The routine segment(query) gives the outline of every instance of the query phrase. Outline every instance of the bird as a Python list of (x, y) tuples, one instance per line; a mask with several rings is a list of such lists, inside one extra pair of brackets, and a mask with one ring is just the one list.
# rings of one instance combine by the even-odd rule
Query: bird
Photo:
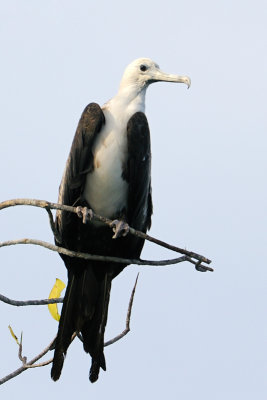
[[(151, 150), (149, 126), (145, 113), (145, 97), (148, 86), (155, 82), (170, 82), (183, 83), (190, 87), (191, 82), (189, 77), (164, 73), (157, 63), (148, 58), (138, 58), (128, 65), (122, 77), (117, 94), (101, 107), (95, 102), (86, 106), (80, 118), (60, 185), (58, 203), (86, 209), (114, 221), (113, 227), (114, 235), (110, 227), (87, 217), (86, 223), (75, 214), (65, 211), (56, 211), (56, 228), (59, 235), (55, 240), (56, 244), (73, 251), (85, 252), (96, 255), (112, 256), (130, 259), (139, 259), (145, 240), (128, 233), (129, 226), (146, 233), (151, 227), (152, 204), (151, 183)], [(54, 346), (54, 354), (51, 372), (51, 378), (55, 381), (59, 379), (67, 351), (74, 333), (79, 334), (82, 339), (84, 351), (91, 356), (91, 366), (89, 372), (89, 380), (93, 382), (97, 381), (100, 369), (106, 371), (106, 363), (104, 353), (104, 334), (107, 321), (109, 301), (112, 281), (128, 264), (87, 260), (60, 254), (67, 268), (68, 282), (62, 308), (57, 335)]]

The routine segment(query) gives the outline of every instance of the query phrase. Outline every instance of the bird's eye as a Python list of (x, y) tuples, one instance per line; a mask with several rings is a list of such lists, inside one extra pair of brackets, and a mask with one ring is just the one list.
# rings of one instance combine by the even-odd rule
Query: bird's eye
[(148, 69), (147, 66), (142, 64), (140, 67), (140, 70), (144, 72), (145, 71)]

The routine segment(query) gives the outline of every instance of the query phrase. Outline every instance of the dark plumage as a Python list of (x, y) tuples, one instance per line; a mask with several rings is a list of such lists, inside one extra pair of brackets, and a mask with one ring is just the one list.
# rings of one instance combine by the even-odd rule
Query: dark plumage
[[(105, 371), (106, 367), (103, 351), (104, 335), (107, 318), (111, 281), (127, 265), (83, 260), (66, 256), (61, 254), (68, 271), (68, 284), (63, 305), (56, 342), (51, 376), (55, 381), (60, 377), (65, 355), (74, 332), (82, 332), (84, 350), (92, 356), (92, 364), (90, 372), (90, 379), (93, 383), (98, 378), (99, 366)], [(127, 128), (127, 146), (128, 158), (124, 167), (122, 179), (128, 182), (128, 191), (127, 208), (118, 211), (118, 215), (113, 215), (113, 219), (122, 217), (131, 226), (144, 232), (150, 227), (152, 210), (150, 179), (150, 165), (151, 161), (149, 129), (145, 115), (138, 111), (129, 120)], [(67, 166), (60, 191), (60, 202), (66, 205), (91, 207), (83, 196), (86, 175), (93, 171), (93, 161), (92, 146), (105, 121), (104, 115), (100, 107), (93, 103), (87, 106), (82, 115), (73, 141)], [(108, 226), (91, 223), (83, 224), (81, 219), (72, 213), (62, 212), (57, 215), (57, 228), (62, 238), (62, 243), (56, 243), (71, 250), (101, 255), (116, 256), (126, 258), (139, 258), (144, 243), (143, 239), (130, 235), (112, 240), (112, 231)]]
[[(136, 229), (145, 232), (151, 227), (152, 202), (151, 197), (151, 160), (149, 127), (144, 113), (146, 88), (152, 83), (157, 81), (180, 82), (190, 85), (190, 78), (181, 76), (168, 74), (161, 71), (158, 65), (149, 59), (143, 58), (134, 61), (126, 68), (117, 95), (101, 108), (96, 103), (88, 104), (82, 115), (74, 138), (60, 188), (59, 202), (66, 205), (85, 206), (111, 219), (120, 219)], [(61, 255), (68, 271), (68, 283), (64, 300), (55, 346), (54, 358), (51, 373), (52, 379), (57, 380), (60, 376), (65, 356), (73, 333), (82, 332), (84, 350), (91, 355), (92, 361), (89, 377), (92, 383), (97, 380), (100, 367), (105, 371), (106, 365), (103, 350), (105, 326), (107, 321), (108, 307), (112, 281), (127, 265), (84, 260)], [(111, 229), (105, 225), (89, 221), (85, 224), (75, 214), (64, 212), (57, 212), (57, 228), (62, 239), (58, 244), (71, 250), (85, 252), (97, 255), (115, 256), (123, 258), (139, 258), (144, 243), (143, 239), (130, 235), (113, 239)]]

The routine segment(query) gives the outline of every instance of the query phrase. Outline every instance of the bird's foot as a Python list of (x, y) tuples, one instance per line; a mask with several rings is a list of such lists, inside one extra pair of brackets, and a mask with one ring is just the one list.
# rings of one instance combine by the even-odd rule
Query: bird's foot
[(119, 220), (113, 220), (110, 225), (110, 226), (113, 230), (114, 234), (112, 237), (114, 239), (121, 237), (125, 237), (128, 234), (129, 230), (129, 226), (126, 222)]
[(82, 218), (83, 223), (86, 224), (87, 222), (92, 220), (94, 214), (93, 213), (92, 209), (85, 207), (78, 206), (77, 208), (76, 206), (76, 212), (79, 218)]

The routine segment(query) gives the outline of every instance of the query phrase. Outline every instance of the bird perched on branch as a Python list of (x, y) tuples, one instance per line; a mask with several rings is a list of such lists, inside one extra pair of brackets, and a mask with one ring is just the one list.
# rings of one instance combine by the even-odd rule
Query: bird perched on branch
[[(58, 210), (56, 222), (61, 241), (56, 243), (68, 249), (92, 254), (137, 259), (142, 251), (144, 240), (126, 233), (128, 225), (145, 233), (151, 226), (152, 203), (151, 194), (151, 159), (149, 126), (145, 114), (145, 98), (146, 90), (151, 83), (160, 81), (185, 83), (189, 88), (190, 78), (162, 72), (157, 64), (148, 58), (141, 58), (132, 62), (124, 72), (117, 95), (101, 107), (95, 103), (89, 104), (82, 113), (72, 145), (60, 186), (58, 202), (66, 205), (86, 207), (103, 216), (114, 220), (114, 237), (110, 228), (103, 224), (89, 220), (85, 223), (74, 214)], [(73, 333), (81, 332), (84, 350), (91, 355), (92, 361), (89, 376), (90, 382), (95, 382), (98, 378), (100, 368), (106, 371), (106, 364), (103, 350), (105, 326), (107, 321), (109, 300), (112, 281), (127, 265), (112, 262), (108, 263), (74, 258), (61, 254), (68, 272), (68, 283), (64, 299), (55, 347), (51, 376), (53, 380), (59, 379), (65, 358)]]

